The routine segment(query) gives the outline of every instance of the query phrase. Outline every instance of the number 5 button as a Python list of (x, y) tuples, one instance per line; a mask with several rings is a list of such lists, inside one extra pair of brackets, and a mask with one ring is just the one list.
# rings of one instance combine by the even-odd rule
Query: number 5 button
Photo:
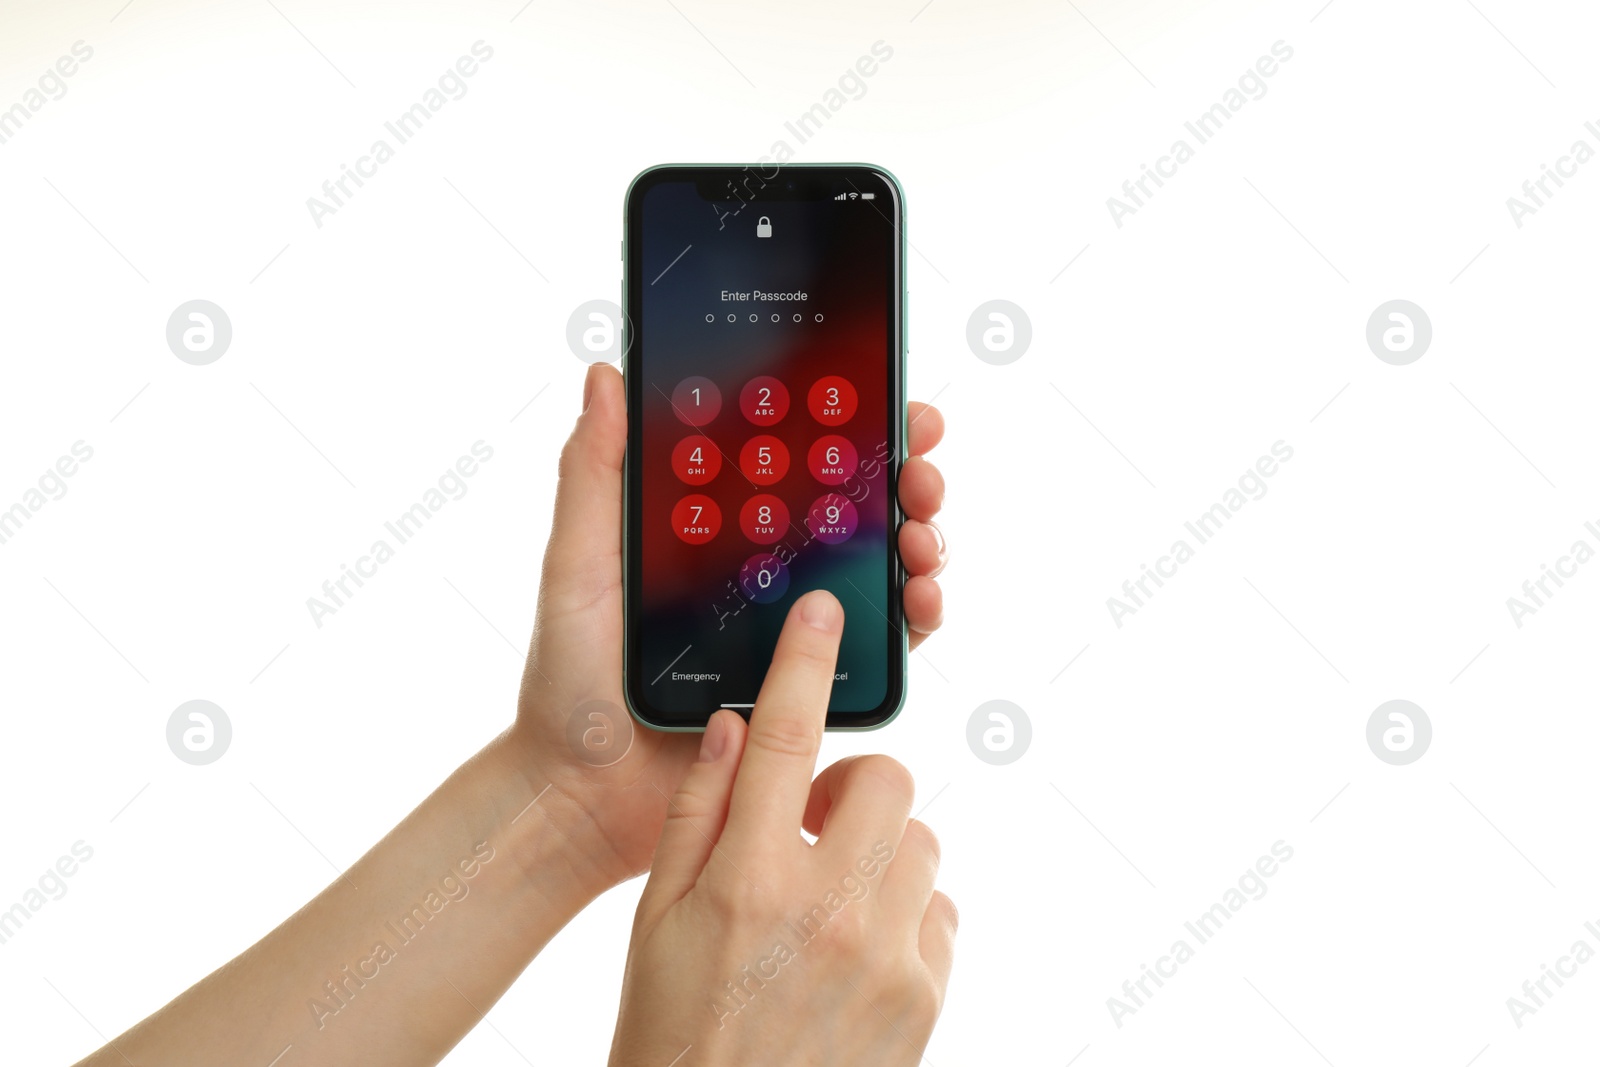
[(790, 464), (790, 456), (787, 448), (779, 438), (769, 435), (759, 435), (749, 440), (743, 447), (740, 454), (740, 466), (745, 476), (755, 485), (766, 486), (775, 484), (785, 476)]

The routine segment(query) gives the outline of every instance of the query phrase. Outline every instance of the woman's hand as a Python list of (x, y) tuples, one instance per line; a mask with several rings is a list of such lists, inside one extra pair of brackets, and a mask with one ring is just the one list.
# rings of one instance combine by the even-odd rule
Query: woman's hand
[[(563, 828), (579, 846), (573, 859), (600, 890), (647, 869), (668, 810), (668, 796), (695, 758), (700, 737), (636, 728), (623, 704), (622, 464), (626, 443), (626, 408), (622, 377), (604, 364), (591, 367), (583, 391), (583, 412), (561, 456), (556, 512), (543, 566), (536, 623), (512, 737), (535, 792), (554, 786), (540, 806), (567, 806)], [(943, 604), (936, 577), (947, 559), (942, 535), (932, 521), (943, 503), (943, 475), (923, 457), (943, 437), (943, 416), (929, 405), (911, 404), (908, 460), (901, 473), (899, 495), (907, 519), (899, 534), (899, 548), (909, 577), (904, 592), (905, 616), (913, 649), (942, 623)], [(573, 745), (574, 737), (606, 742), (604, 759)]]
[[(825, 719), (843, 618), (839, 602), (822, 590), (802, 596), (791, 611), (748, 727), (736, 713), (720, 710), (709, 723), (698, 756), (676, 792), (637, 913), (611, 1067), (659, 1067), (671, 1063), (776, 1067), (823, 1064), (886, 1067), (918, 1064), (941, 1007), (952, 961), (957, 914), (949, 899), (933, 889), (939, 850), (931, 831), (908, 816), (913, 796), (912, 778), (900, 764), (884, 755), (846, 759), (811, 780)], [(818, 837), (811, 845), (800, 834), (802, 826)]]

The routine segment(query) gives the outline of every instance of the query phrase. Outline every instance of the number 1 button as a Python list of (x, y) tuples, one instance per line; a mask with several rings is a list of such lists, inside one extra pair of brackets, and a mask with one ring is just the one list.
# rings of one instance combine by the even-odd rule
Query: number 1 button
[(671, 401), (674, 412), (679, 420), (690, 426), (703, 426), (715, 419), (720, 410), (722, 399), (717, 387), (710, 379), (700, 376), (691, 376), (681, 381), (672, 392)]

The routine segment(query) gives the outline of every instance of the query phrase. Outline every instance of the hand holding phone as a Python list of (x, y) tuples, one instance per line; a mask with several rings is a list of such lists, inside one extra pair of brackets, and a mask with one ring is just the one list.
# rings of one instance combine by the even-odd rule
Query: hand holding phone
[[(696, 755), (699, 737), (636, 728), (624, 707), (622, 688), (623, 607), (622, 540), (623, 454), (628, 435), (623, 379), (610, 365), (589, 368), (582, 390), (582, 412), (561, 454), (556, 506), (541, 576), (536, 621), (511, 740), (527, 765), (534, 792), (553, 786), (540, 805), (579, 810), (578, 819), (592, 824), (609, 848), (585, 859), (605, 884), (616, 884), (648, 868), (668, 808), (667, 799)], [(943, 601), (934, 575), (940, 565), (933, 530), (917, 520), (931, 520), (943, 495), (943, 477), (925, 458), (912, 459), (901, 482), (901, 497), (908, 519), (900, 535), (909, 580), (903, 598), (913, 643), (939, 626)], [(913, 405), (909, 451), (919, 457), (937, 444), (944, 425), (937, 409)]]

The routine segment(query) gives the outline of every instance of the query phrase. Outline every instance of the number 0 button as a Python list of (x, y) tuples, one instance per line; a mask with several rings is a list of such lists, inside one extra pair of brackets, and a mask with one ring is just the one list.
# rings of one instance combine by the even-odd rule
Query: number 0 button
[(674, 390), (671, 399), (674, 412), (679, 420), (690, 426), (704, 426), (711, 422), (719, 413), (722, 401), (720, 392), (714, 382), (704, 376), (691, 376), (681, 381)]
[(752, 423), (759, 426), (771, 426), (781, 421), (787, 414), (790, 404), (789, 392), (780, 380), (774, 377), (762, 376), (753, 379), (743, 387), (740, 396), (740, 408), (745, 417)]
[(685, 542), (692, 545), (706, 544), (716, 537), (721, 525), (721, 514), (718, 505), (708, 496), (701, 494), (691, 494), (680, 499), (673, 509), (671, 521), (676, 535)]
[(808, 407), (813, 417), (820, 423), (827, 426), (838, 426), (847, 423), (855, 414), (858, 404), (857, 392), (848, 380), (839, 376), (827, 376), (814, 383), (808, 394)]
[(750, 557), (741, 568), (739, 579), (740, 590), (744, 597), (753, 602), (764, 604), (772, 603), (780, 599), (788, 589), (790, 579), (788, 570), (776, 556), (770, 553), (762, 553)]
[(808, 456), (808, 469), (817, 480), (828, 485), (842, 485), (857, 467), (857, 452), (854, 446), (847, 438), (837, 435), (829, 435), (821, 438), (811, 446)]
[(743, 447), (740, 454), (740, 466), (746, 477), (755, 485), (766, 486), (775, 484), (786, 475), (790, 464), (789, 450), (779, 438), (769, 435), (759, 435), (749, 440)]
[(673, 450), (671, 461), (674, 473), (682, 481), (690, 485), (704, 485), (715, 479), (720, 470), (722, 459), (721, 453), (708, 437), (700, 435), (691, 435), (680, 440)]

